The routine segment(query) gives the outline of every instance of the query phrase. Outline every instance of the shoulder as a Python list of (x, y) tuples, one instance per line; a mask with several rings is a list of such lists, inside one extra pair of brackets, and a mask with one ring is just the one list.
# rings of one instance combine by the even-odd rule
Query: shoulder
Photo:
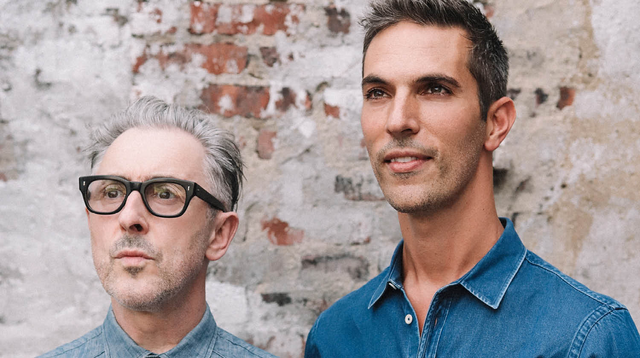
[(100, 337), (102, 336), (102, 326), (100, 326), (87, 333), (81, 337), (69, 343), (63, 345), (38, 357), (39, 358), (62, 357), (68, 358), (75, 357), (97, 357), (104, 353), (104, 349), (102, 344), (99, 344)]
[(570, 357), (636, 357), (640, 356), (640, 336), (634, 323), (628, 311), (623, 308), (612, 310), (603, 310), (586, 318), (575, 336), (571, 346)]
[[(559, 298), (563, 298), (565, 302), (574, 306), (577, 304), (581, 306), (587, 305), (595, 310), (599, 309), (609, 311), (626, 308), (623, 304), (608, 296), (595, 292), (571, 277), (565, 274), (549, 263), (532, 252), (528, 251), (524, 261), (532, 273), (530, 279), (536, 279), (538, 287), (544, 285), (549, 288), (545, 289), (549, 299)], [(526, 282), (524, 284), (531, 284)]]
[(265, 357), (270, 358), (275, 356), (246, 342), (245, 341), (218, 327), (216, 335), (216, 341), (213, 354), (214, 357)]
[(549, 263), (533, 253), (527, 252), (526, 262), (532, 272), (529, 278), (537, 278), (536, 286), (546, 292), (546, 299), (558, 312), (562, 312), (561, 318), (568, 323), (574, 322), (576, 329), (573, 333), (569, 357), (590, 357), (594, 356), (619, 357), (640, 356), (640, 336), (627, 308), (615, 299), (592, 290), (576, 280), (563, 273)]

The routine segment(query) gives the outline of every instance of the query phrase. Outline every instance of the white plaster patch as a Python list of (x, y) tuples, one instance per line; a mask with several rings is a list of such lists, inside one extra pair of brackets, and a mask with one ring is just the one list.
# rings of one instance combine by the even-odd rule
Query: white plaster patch
[(582, 138), (575, 141), (571, 146), (569, 150), (569, 157), (572, 167), (568, 175), (567, 183), (574, 183), (578, 181), (583, 174), (586, 179), (594, 179), (597, 175), (596, 169), (600, 160), (607, 147), (593, 142), (592, 138)]
[(640, 12), (640, 2), (636, 1), (604, 0), (591, 0), (592, 12), (592, 25), (594, 38), (601, 52), (601, 75), (605, 74), (633, 88), (640, 88), (640, 59), (637, 55), (640, 51), (640, 23), (636, 20)]
[(248, 320), (249, 313), (247, 295), (244, 287), (235, 286), (231, 284), (214, 281), (207, 281), (206, 286), (206, 300), (210, 307), (216, 321), (221, 326), (236, 326), (240, 325)]
[(311, 168), (305, 168), (302, 163), (294, 161), (289, 161), (284, 164), (282, 170), (281, 183), (282, 205), (297, 211), (302, 206), (304, 202), (303, 185), (304, 173), (312, 172)]
[(356, 111), (360, 109), (362, 105), (363, 98), (360, 89), (342, 89), (328, 88), (324, 91), (323, 98), (325, 103), (329, 105), (352, 110)]
[(226, 111), (233, 111), (234, 109), (234, 105), (232, 100), (230, 96), (228, 95), (223, 95), (218, 102), (218, 105), (220, 109), (220, 112), (223, 113)]
[(300, 117), (294, 122), (298, 122), (294, 125), (300, 133), (306, 138), (311, 138), (315, 132), (316, 128), (316, 123), (312, 120), (308, 118), (304, 117)]

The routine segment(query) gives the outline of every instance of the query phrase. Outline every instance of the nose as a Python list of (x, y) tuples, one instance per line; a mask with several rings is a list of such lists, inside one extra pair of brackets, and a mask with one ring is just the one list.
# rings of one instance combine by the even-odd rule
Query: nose
[(147, 219), (150, 214), (145, 206), (139, 191), (133, 191), (128, 197), (124, 206), (118, 214), (119, 215), (118, 219), (121, 227), (127, 233), (138, 235), (146, 234), (148, 230), (148, 223)]
[(416, 134), (420, 129), (419, 123), (420, 109), (418, 99), (413, 96), (409, 93), (401, 93), (400, 91), (394, 96), (386, 124), (386, 129), (392, 136), (400, 138), (410, 136)]

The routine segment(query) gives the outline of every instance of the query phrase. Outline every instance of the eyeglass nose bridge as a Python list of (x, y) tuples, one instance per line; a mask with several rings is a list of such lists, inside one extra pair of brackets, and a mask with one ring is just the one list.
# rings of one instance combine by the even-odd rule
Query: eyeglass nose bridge
[(138, 191), (139, 194), (143, 203), (146, 208), (150, 213), (155, 215), (153, 211), (150, 207), (147, 201), (146, 196), (144, 192), (148, 183), (140, 182), (129, 181), (125, 183), (127, 191), (120, 208), (118, 211), (122, 211), (126, 205), (127, 201), (129, 197), (134, 191)]

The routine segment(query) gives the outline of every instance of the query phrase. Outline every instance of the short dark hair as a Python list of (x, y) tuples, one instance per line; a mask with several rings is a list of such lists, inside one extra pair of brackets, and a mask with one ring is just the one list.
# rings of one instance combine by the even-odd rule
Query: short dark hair
[(369, 11), (360, 21), (365, 31), (363, 51), (363, 70), (365, 56), (370, 43), (377, 34), (387, 28), (402, 21), (409, 21), (421, 25), (428, 25), (444, 27), (458, 27), (466, 31), (467, 37), (472, 43), (467, 66), (477, 83), (481, 114), (483, 119), (486, 120), (488, 109), (493, 102), (505, 96), (507, 92), (508, 70), (509, 70), (508, 55), (494, 28), (483, 13), (475, 6), (467, 0), (372, 0)]

